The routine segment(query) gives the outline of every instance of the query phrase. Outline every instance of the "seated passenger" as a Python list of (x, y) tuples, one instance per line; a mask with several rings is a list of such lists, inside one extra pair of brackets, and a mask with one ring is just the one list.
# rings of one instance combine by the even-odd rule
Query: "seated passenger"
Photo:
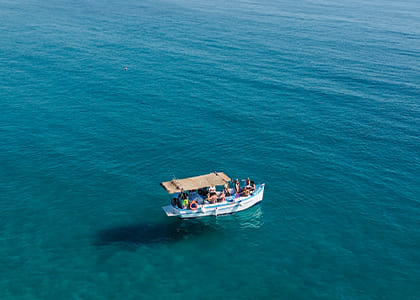
[(209, 187), (207, 197), (210, 198), (210, 202), (212, 203), (216, 203), (217, 201), (216, 187), (213, 185)]
[(178, 199), (175, 197), (173, 197), (172, 200), (172, 205), (174, 206), (178, 206)]
[(248, 196), (249, 194), (249, 189), (246, 187), (244, 187), (241, 193), (241, 196), (244, 197)]
[(216, 193), (216, 188), (213, 184), (212, 186), (210, 186), (208, 191), (210, 194), (211, 197), (212, 195), (212, 194)]
[(181, 191), (178, 196), (178, 203), (182, 205), (181, 206), (184, 210), (187, 206), (188, 208), (188, 194), (182, 190)]
[(215, 191), (211, 196), (211, 203), (213, 204), (217, 202), (217, 195)]
[(184, 209), (188, 208), (189, 201), (186, 197), (186, 199), (183, 199), (182, 202), (182, 208)]
[(225, 200), (225, 193), (223, 192), (221, 192), (219, 196), (219, 201), (217, 202), (224, 202)]

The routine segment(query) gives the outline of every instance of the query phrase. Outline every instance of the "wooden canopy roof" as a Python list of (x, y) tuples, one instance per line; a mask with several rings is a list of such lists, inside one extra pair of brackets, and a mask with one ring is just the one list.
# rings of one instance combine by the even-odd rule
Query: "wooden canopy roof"
[(208, 187), (214, 185), (214, 186), (223, 185), (232, 180), (227, 175), (222, 172), (214, 172), (209, 174), (193, 177), (182, 179), (174, 179), (170, 181), (164, 182), (161, 183), (162, 187), (170, 194), (179, 192), (184, 191), (193, 190), (201, 188)]

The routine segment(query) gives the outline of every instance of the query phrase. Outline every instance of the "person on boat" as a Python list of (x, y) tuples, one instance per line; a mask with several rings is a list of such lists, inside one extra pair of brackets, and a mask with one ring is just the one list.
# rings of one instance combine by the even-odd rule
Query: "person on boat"
[(249, 177), (247, 177), (246, 182), (246, 186), (247, 188), (251, 187), (251, 185)]
[(218, 199), (217, 194), (215, 191), (211, 196), (211, 203), (213, 204), (217, 202), (217, 197)]
[(222, 192), (226, 195), (224, 196), (230, 196), (230, 192), (229, 185), (227, 182), (224, 187), (224, 191)]
[(243, 197), (244, 197), (248, 196), (250, 191), (249, 190), (247, 187), (244, 187), (240, 195)]
[(236, 179), (235, 184), (235, 193), (238, 194), (240, 193), (240, 186), (239, 181), (240, 180)]
[(211, 196), (216, 193), (216, 188), (213, 184), (211, 187), (210, 185), (208, 192), (210, 193), (210, 197)]
[(219, 197), (218, 202), (224, 202), (225, 200), (225, 195), (224, 191), (220, 193)]
[(243, 196), (248, 196), (251, 191), (252, 187), (249, 177), (248, 177), (245, 182), (246, 182), (244, 187), (240, 190), (240, 195)]
[(188, 208), (188, 195), (189, 194), (185, 193), (182, 189), (180, 193), (178, 196), (178, 204), (179, 202), (184, 210), (187, 206)]
[(182, 208), (184, 209), (188, 208), (189, 201), (187, 197), (186, 199), (183, 199), (182, 202)]
[(211, 199), (212, 204), (213, 204), (217, 203), (218, 199), (217, 194), (214, 194)]
[(207, 196), (205, 202), (213, 204), (217, 202), (217, 195), (215, 192), (211, 194), (209, 193), (207, 193)]
[(172, 200), (172, 205), (174, 206), (178, 206), (178, 201), (177, 197), (173, 197)]
[(216, 187), (213, 185), (211, 185), (208, 190), (208, 198), (210, 198), (210, 202), (213, 203), (217, 202), (217, 198)]
[(251, 192), (255, 191), (255, 187), (256, 189), (254, 181), (251, 181), (251, 186), (250, 190)]
[(181, 197), (182, 193), (179, 193), (177, 197), (176, 198), (176, 203), (179, 208), (182, 208), (182, 199)]

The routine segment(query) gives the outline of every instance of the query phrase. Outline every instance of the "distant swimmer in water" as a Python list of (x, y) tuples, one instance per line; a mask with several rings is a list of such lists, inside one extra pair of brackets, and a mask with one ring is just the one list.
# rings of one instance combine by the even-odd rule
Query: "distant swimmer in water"
[(126, 67), (124, 67), (124, 70), (127, 71), (129, 69)]

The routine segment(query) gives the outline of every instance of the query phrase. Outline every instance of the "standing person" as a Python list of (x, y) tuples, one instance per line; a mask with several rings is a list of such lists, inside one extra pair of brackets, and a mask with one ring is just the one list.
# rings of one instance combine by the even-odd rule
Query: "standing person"
[(236, 178), (235, 187), (235, 193), (238, 194), (239, 194), (240, 190), (239, 180), (237, 179)]
[(246, 188), (249, 188), (247, 189), (251, 188), (251, 183), (249, 177), (247, 177), (246, 182)]
[(224, 196), (230, 196), (230, 192), (229, 185), (227, 182), (224, 187), (224, 191), (222, 192), (226, 195)]

